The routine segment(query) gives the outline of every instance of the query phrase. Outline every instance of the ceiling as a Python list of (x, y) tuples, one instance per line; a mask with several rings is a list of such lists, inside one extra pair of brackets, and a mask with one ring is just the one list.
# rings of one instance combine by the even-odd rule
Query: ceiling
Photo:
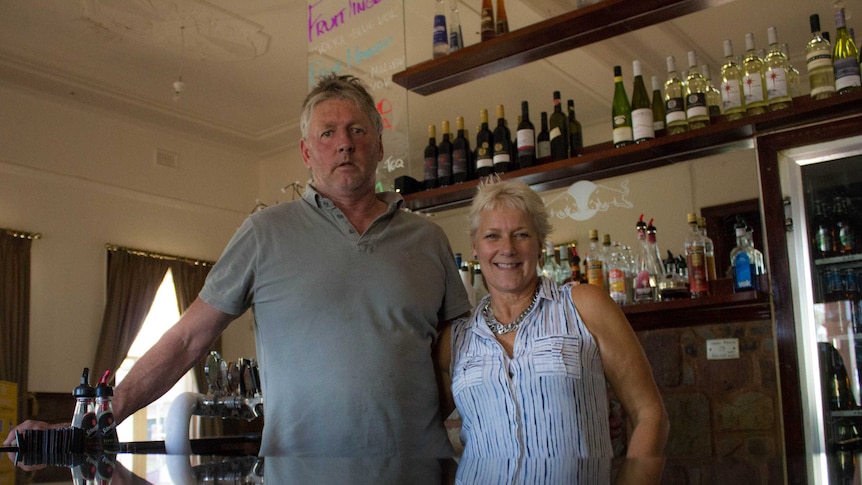
[[(0, 83), (88, 105), (226, 143), (262, 157), (297, 144), (299, 108), (307, 89), (306, 40), (306, 0), (0, 0)], [(835, 31), (832, 15), (833, 0), (736, 0), (725, 5), (625, 35), (492, 76), (482, 81), (429, 96), (409, 95), (411, 152), (422, 152), (427, 125), (464, 114), (470, 131), (476, 127), (479, 109), (506, 103), (510, 119), (521, 100), (528, 100), (534, 112), (551, 109), (551, 91), (561, 89), (564, 99), (574, 98), (589, 145), (611, 139), (609, 125), (613, 64), (622, 65), (629, 88), (632, 59), (642, 60), (646, 76), (655, 75), (664, 80), (666, 55), (674, 55), (683, 70), (687, 51), (696, 50), (701, 62), (710, 64), (716, 77), (722, 58), (722, 40), (732, 39), (736, 53), (742, 53), (744, 33), (753, 31), (759, 47), (766, 47), (766, 27), (777, 26), (781, 41), (790, 43), (792, 63), (803, 72), (803, 86), (807, 86), (803, 47), (808, 38), (808, 14), (819, 13), (824, 30)], [(406, 10), (404, 21), (408, 33), (406, 61), (409, 66), (430, 58), (433, 1), (403, 0)], [(542, 20), (551, 11), (559, 11), (576, 0), (507, 0), (510, 30)], [(458, 1), (467, 45), (478, 42), (479, 0)], [(181, 74), (185, 87), (176, 102), (173, 84)], [(847, 11), (851, 27), (854, 23), (852, 8)]]

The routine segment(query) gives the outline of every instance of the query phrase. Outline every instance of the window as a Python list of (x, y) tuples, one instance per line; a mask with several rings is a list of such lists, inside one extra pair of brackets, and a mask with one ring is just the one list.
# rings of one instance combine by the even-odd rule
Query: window
[[(138, 335), (132, 345), (125, 359), (117, 371), (117, 380), (118, 384), (128, 373), (137, 360), (158, 341), (161, 337), (179, 318), (179, 313), (172, 273), (168, 270), (158, 290), (147, 317)], [(191, 370), (170, 390), (161, 397), (120, 424), (117, 429), (120, 441), (163, 441), (165, 436), (164, 423), (171, 404), (176, 397), (185, 392), (194, 392), (198, 390), (193, 373)], [(194, 429), (190, 436), (197, 437)]]

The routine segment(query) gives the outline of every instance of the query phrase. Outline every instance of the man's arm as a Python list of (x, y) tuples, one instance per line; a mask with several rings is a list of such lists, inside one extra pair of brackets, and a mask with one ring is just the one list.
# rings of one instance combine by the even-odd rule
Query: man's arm
[(191, 368), (207, 355), (216, 339), (236, 316), (224, 313), (200, 299), (197, 298), (174, 326), (168, 330), (158, 342), (138, 360), (129, 373), (116, 387), (113, 400), (114, 415), (117, 423), (121, 422), (139, 409), (144, 407), (166, 392)]
[(444, 419), (448, 417), (455, 408), (454, 400), (451, 390), (451, 377), (450, 373), (451, 353), (451, 331), (452, 321), (441, 323), (439, 335), (432, 349), (432, 354), (440, 399), (440, 404), (441, 414)]

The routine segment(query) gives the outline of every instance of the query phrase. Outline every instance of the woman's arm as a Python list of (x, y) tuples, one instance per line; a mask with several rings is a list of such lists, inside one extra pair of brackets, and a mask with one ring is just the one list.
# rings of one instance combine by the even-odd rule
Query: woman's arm
[(625, 316), (609, 295), (594, 285), (580, 285), (572, 287), (572, 298), (584, 323), (597, 342), (606, 376), (615, 393), (619, 397), (633, 428), (628, 445), (627, 458), (631, 460), (659, 457), (663, 456), (669, 430), (669, 422), (661, 396), (655, 383), (649, 363), (635, 334)]

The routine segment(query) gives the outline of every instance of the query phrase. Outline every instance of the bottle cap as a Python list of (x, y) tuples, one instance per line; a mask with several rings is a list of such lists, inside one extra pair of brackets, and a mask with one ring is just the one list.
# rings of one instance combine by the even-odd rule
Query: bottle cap
[(75, 398), (84, 397), (95, 397), (96, 393), (95, 389), (89, 383), (89, 368), (84, 367), (81, 378), (80, 385), (73, 389), (73, 395)]
[(723, 48), (724, 56), (727, 57), (731, 57), (733, 56), (732, 45), (732, 41), (728, 39), (723, 41)]

